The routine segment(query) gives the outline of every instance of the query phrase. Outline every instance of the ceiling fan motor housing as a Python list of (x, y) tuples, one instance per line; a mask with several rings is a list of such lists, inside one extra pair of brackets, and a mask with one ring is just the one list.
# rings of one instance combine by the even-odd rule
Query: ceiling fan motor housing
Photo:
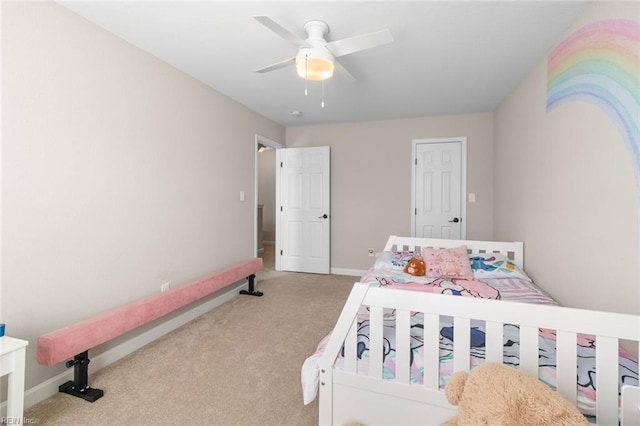
[(301, 47), (298, 54), (295, 59), (298, 75), (303, 78), (310, 80), (324, 80), (329, 78), (333, 75), (335, 59), (334, 55), (325, 47), (327, 42), (324, 37), (329, 31), (328, 25), (322, 21), (314, 20), (306, 23), (304, 27), (308, 35), (306, 42), (311, 46), (307, 47)]
[(325, 35), (329, 34), (329, 28), (328, 24), (323, 21), (317, 20), (312, 20), (305, 23), (304, 28), (307, 35), (306, 41), (313, 46), (323, 45), (326, 44)]

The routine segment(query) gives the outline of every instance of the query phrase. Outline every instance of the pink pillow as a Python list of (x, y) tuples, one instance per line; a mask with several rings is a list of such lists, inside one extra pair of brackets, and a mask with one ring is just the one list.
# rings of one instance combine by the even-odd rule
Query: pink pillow
[(454, 278), (466, 280), (474, 280), (466, 245), (454, 248), (444, 249), (423, 248), (423, 256), (426, 266), (426, 271), (425, 275), (428, 277), (441, 277)]

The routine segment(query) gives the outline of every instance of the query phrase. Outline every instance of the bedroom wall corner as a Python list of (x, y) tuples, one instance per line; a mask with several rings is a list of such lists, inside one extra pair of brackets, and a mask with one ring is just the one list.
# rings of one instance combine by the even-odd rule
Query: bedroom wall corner
[[(640, 314), (640, 253), (639, 200), (634, 165), (624, 135), (604, 109), (583, 99), (567, 101), (547, 111), (548, 80), (547, 69), (548, 56), (544, 57), (501, 104), (495, 114), (495, 187), (494, 226), (496, 239), (525, 241), (525, 268), (535, 281), (563, 305), (582, 308), (636, 314)], [(639, 22), (640, 6), (637, 2), (605, 2), (591, 2), (558, 43), (562, 42), (577, 30), (595, 22), (613, 19), (625, 19)], [(640, 69), (635, 69), (635, 76), (640, 75)]]

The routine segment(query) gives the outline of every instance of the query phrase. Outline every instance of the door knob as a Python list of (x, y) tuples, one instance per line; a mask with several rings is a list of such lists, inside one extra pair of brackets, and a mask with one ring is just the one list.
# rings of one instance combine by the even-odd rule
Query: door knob
[(328, 215), (326, 214), (321, 215), (323, 216), (317, 217), (320, 218), (327, 219), (328, 217)]
[(457, 223), (461, 220), (459, 218), (455, 217), (453, 220), (449, 220), (448, 222), (453, 223)]

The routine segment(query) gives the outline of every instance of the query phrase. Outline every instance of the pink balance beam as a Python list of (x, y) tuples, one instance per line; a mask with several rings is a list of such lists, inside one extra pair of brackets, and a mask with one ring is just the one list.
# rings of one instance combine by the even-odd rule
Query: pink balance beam
[(95, 316), (46, 334), (39, 336), (37, 343), (37, 359), (40, 364), (47, 365), (54, 365), (84, 352), (96, 346), (113, 339), (175, 310), (189, 304), (231, 284), (250, 277), (250, 288), (253, 283), (253, 275), (263, 267), (263, 262), (261, 258), (255, 258), (225, 269), (198, 280), (143, 299)]

